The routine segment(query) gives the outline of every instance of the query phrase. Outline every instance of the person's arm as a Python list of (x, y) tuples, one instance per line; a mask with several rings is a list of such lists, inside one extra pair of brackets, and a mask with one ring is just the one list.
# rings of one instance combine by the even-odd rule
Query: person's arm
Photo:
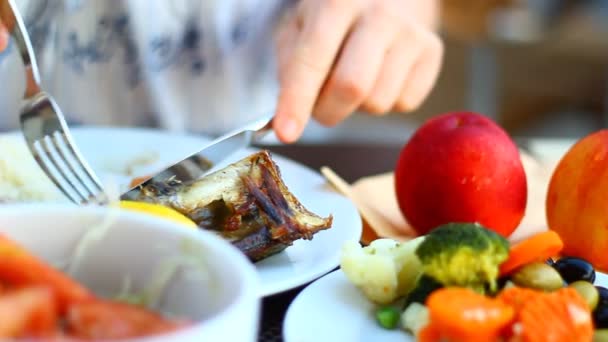
[(384, 114), (391, 111), (408, 112), (418, 108), (433, 88), (441, 67), (443, 55), (443, 45), (435, 31), (438, 20), (438, 0), (300, 0), (284, 22), (278, 34), (278, 52), (280, 92), (273, 126), (280, 140), (291, 143), (298, 139), (311, 116), (321, 123), (328, 126), (337, 124), (358, 109), (374, 114)]

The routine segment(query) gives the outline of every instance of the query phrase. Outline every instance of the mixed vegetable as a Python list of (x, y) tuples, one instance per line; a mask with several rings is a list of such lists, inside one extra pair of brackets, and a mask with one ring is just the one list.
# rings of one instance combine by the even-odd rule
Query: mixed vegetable
[(505, 238), (477, 224), (453, 223), (438, 227), (426, 235), (407, 242), (401, 243), (386, 239), (378, 240), (365, 247), (350, 243), (344, 247), (342, 257), (342, 270), (350, 281), (360, 289), (365, 296), (378, 305), (375, 318), (382, 327), (392, 329), (400, 326), (422, 342), (543, 341), (608, 341), (608, 289), (594, 285), (596, 275), (593, 266), (583, 259), (571, 257), (559, 257), (563, 244), (559, 236), (551, 231), (541, 233), (515, 244), (510, 244)]
[(416, 284), (418, 276), (417, 272), (421, 267), (421, 263), (415, 255), (416, 248), (425, 239), (423, 237), (412, 240), (405, 244), (401, 244), (389, 239), (380, 239), (373, 241), (367, 248), (361, 248), (358, 242), (352, 241), (346, 243), (343, 248), (343, 256), (341, 262), (341, 269), (348, 274), (351, 281), (361, 289), (369, 299), (378, 304), (388, 304), (410, 292)]
[(447, 224), (435, 229), (416, 250), (416, 254), (422, 263), (422, 273), (432, 278), (445, 286), (459, 286), (471, 288), (481, 293), (495, 290), (498, 273), (498, 266), (509, 257), (509, 244), (507, 240), (495, 232), (485, 229), (481, 229), (479, 225), (473, 224)]
[(185, 321), (171, 320), (143, 307), (118, 301), (98, 297), (80, 283), (31, 254), (23, 247), (5, 236), (0, 235), (0, 339), (39, 339), (57, 341), (124, 339), (163, 333), (179, 329), (189, 324)]

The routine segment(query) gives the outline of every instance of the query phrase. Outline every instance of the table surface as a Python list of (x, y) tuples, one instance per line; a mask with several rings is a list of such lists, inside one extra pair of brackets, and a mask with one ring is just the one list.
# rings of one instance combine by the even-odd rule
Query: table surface
[[(352, 182), (362, 177), (389, 171), (393, 169), (397, 160), (402, 146), (398, 145), (357, 145), (349, 144), (339, 145), (334, 144), (330, 145), (303, 145), (259, 146), (272, 152), (289, 158), (318, 171), (323, 166), (328, 166), (347, 181)], [(283, 293), (263, 299), (259, 342), (276, 342), (283, 341), (282, 334), (282, 325), (285, 313), (290, 304), (297, 295), (306, 285)]]

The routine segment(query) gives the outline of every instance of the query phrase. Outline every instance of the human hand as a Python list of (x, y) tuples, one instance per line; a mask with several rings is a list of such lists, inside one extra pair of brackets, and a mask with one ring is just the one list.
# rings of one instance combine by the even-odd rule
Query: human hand
[(9, 39), (9, 32), (8, 27), (13, 24), (6, 21), (8, 20), (4, 18), (4, 13), (8, 13), (9, 7), (8, 1), (0, 0), (0, 53), (4, 51), (8, 45)]
[(406, 112), (417, 109), (432, 89), (440, 70), (443, 56), (443, 44), (433, 30), (438, 10), (438, 2), (434, 0), (307, 0), (299, 2), (287, 16), (278, 31), (277, 44), (280, 90), (274, 123), (274, 128), (280, 140), (289, 143), (298, 139), (311, 116), (323, 125), (334, 126), (358, 109), (374, 114), (382, 114), (392, 111)]
[(9, 35), (7, 30), (0, 18), (0, 53), (4, 51), (6, 48), (8, 44)]

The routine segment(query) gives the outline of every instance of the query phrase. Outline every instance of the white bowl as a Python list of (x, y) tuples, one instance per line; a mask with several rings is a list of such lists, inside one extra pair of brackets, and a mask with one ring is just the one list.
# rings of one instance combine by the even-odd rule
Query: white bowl
[(163, 262), (185, 254), (184, 245), (202, 255), (199, 259), (204, 265), (204, 272), (187, 271), (187, 267), (174, 274), (162, 298), (160, 309), (196, 321), (193, 325), (170, 334), (154, 336), (136, 340), (149, 342), (196, 341), (256, 341), (260, 315), (259, 280), (253, 265), (240, 251), (224, 240), (210, 233), (189, 228), (146, 215), (119, 210), (94, 207), (83, 208), (70, 205), (33, 205), (0, 205), (0, 232), (23, 245), (34, 254), (55, 265), (63, 263), (73, 258), (76, 245), (87, 231), (99, 225), (105, 219), (111, 222), (106, 233), (92, 244), (76, 268), (74, 277), (98, 294), (106, 296), (120, 293), (128, 276), (133, 291), (139, 291), (149, 284)]

